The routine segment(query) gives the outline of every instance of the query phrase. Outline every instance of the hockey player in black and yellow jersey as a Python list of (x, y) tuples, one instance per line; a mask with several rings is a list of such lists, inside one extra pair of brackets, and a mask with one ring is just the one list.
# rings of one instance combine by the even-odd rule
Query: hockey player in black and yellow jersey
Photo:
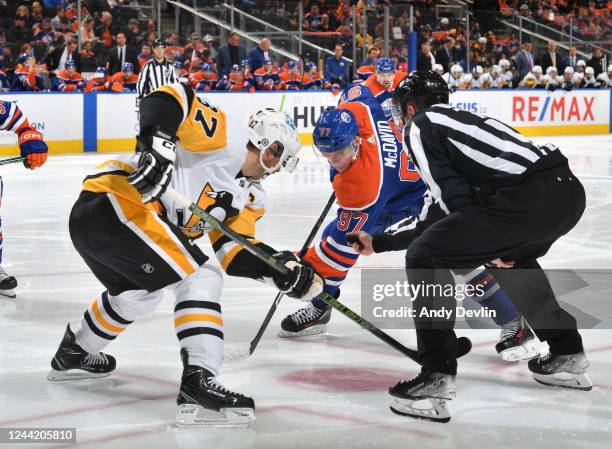
[[(281, 169), (293, 171), (300, 146), (294, 124), (286, 114), (267, 109), (252, 116), (247, 127), (237, 122), (223, 111), (199, 99), (190, 87), (174, 84), (160, 87), (140, 102), (140, 133), (137, 137), (138, 152), (101, 163), (84, 181), (83, 190), (72, 210), (69, 222), (71, 238), (76, 249), (106, 289), (90, 306), (73, 333), (69, 325), (53, 361), (48, 380), (64, 380), (107, 376), (115, 367), (115, 358), (99, 352), (135, 319), (153, 310), (162, 298), (164, 288), (168, 287), (175, 294), (174, 323), (184, 367), (178, 400), (179, 410), (176, 421), (183, 424), (247, 425), (254, 420), (254, 401), (250, 398), (227, 390), (215, 379), (221, 370), (223, 351), (223, 323), (220, 304), (222, 276), (193, 241), (207, 233), (221, 265), (229, 275), (271, 280), (279, 289), (296, 298), (311, 297), (319, 293), (322, 282), (311, 267), (287, 251), (279, 252), (254, 239), (256, 222), (264, 213), (266, 195), (259, 181)], [(288, 275), (280, 275), (217, 231), (211, 231), (207, 224), (163, 193), (169, 185), (218, 219), (273, 254), (291, 269)]]

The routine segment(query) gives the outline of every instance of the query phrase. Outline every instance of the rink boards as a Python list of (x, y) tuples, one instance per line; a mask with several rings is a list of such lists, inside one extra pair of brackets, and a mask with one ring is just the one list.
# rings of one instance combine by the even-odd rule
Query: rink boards
[[(133, 150), (138, 126), (135, 105), (136, 95), (131, 93), (116, 94), (112, 93), (11, 93), (1, 95), (3, 100), (16, 101), (29, 118), (32, 124), (43, 133), (52, 153), (79, 153), (85, 151), (112, 152)], [(493, 117), (516, 128), (527, 136), (602, 134), (612, 132), (611, 117), (611, 89), (585, 89), (568, 92), (564, 91), (550, 92), (531, 90), (483, 90), (459, 91), (451, 94), (450, 102), (452, 106)], [(339, 96), (326, 91), (290, 92), (228, 93), (198, 93), (200, 97), (238, 117), (245, 122), (252, 113), (267, 107), (283, 110), (295, 120), (303, 144), (312, 144), (311, 132), (323, 108), (337, 104)], [(0, 155), (17, 155), (16, 137), (0, 132)]]

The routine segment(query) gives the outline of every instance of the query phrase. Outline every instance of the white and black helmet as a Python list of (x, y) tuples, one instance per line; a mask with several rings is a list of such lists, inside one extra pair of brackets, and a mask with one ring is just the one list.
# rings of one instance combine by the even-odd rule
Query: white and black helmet
[[(301, 146), (295, 124), (291, 118), (285, 113), (270, 108), (266, 108), (254, 114), (250, 117), (247, 130), (249, 141), (260, 152), (259, 157), (261, 165), (265, 170), (269, 174), (281, 169), (291, 172), (295, 169), (299, 160), (297, 155)], [(263, 152), (276, 142), (278, 144), (280, 154), (275, 154), (279, 159), (278, 164), (274, 167), (270, 168), (265, 165), (263, 161)]]

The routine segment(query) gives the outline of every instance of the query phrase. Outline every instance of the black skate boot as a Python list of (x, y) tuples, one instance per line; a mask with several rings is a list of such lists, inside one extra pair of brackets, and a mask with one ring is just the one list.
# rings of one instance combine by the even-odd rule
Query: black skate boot
[(592, 383), (587, 373), (589, 363), (583, 351), (578, 353), (569, 355), (557, 355), (549, 353), (545, 356), (530, 360), (528, 363), (528, 368), (533, 374), (534, 379), (539, 383), (550, 386), (556, 386), (587, 391), (592, 390)]
[(46, 378), (50, 381), (59, 381), (106, 377), (116, 368), (116, 362), (114, 357), (103, 353), (92, 354), (87, 352), (78, 345), (75, 341), (75, 336), (68, 325), (62, 341), (51, 363), (52, 370)]
[(0, 267), (0, 295), (5, 296), (11, 298), (16, 298), (16, 294), (15, 294), (14, 290), (18, 285), (17, 280), (12, 276), (8, 275), (2, 267)]
[(187, 364), (187, 352), (182, 348), (181, 355), (184, 366), (180, 389), (177, 399), (177, 403), (179, 407), (175, 420), (178, 425), (201, 425), (227, 427), (246, 427), (255, 421), (255, 405), (252, 398), (227, 390), (209, 371), (202, 367)]
[[(390, 406), (391, 411), (399, 415), (408, 416), (415, 418), (445, 423), (451, 420), (449, 411), (446, 405), (446, 400), (451, 400), (456, 396), (455, 385), (455, 376), (447, 374), (422, 370), (420, 374), (409, 380), (402, 380), (388, 390), (393, 399)], [(431, 408), (415, 407), (414, 404), (421, 401), (427, 401), (431, 404)]]
[(330, 321), (331, 315), (331, 306), (326, 305), (324, 309), (319, 309), (309, 302), (306, 306), (285, 317), (281, 323), (281, 330), (278, 335), (285, 338), (290, 337), (298, 337), (322, 334), (326, 332), (326, 324)]
[(534, 333), (521, 315), (518, 315), (515, 319), (502, 326), (499, 343), (496, 344), (495, 349), (501, 356), (503, 360), (513, 362), (531, 359), (538, 356), (539, 352), (537, 348)]

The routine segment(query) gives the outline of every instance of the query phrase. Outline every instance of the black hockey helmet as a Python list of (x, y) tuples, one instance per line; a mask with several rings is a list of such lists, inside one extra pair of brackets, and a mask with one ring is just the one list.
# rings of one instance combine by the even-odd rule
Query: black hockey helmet
[(397, 119), (402, 120), (405, 115), (406, 109), (406, 104), (410, 101), (414, 102), (419, 110), (432, 105), (441, 103), (448, 104), (449, 100), (449, 90), (447, 84), (439, 74), (431, 70), (418, 70), (412, 72), (401, 81), (395, 89), (392, 95), (393, 109), (393, 113), (394, 119), (397, 124)]

